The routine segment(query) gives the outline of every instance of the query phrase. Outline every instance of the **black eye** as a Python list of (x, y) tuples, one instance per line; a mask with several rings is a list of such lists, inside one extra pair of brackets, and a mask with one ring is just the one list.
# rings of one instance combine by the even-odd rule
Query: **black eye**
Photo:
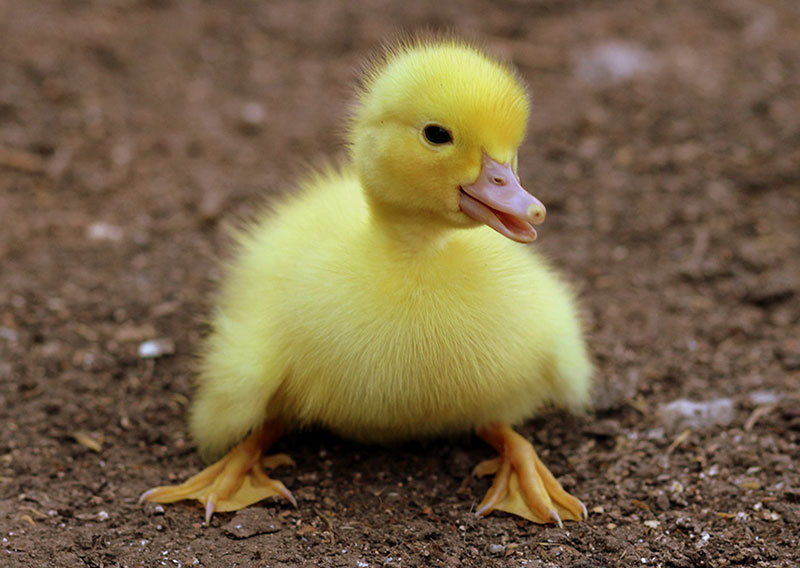
[(425, 127), (423, 132), (425, 137), (430, 143), (438, 145), (449, 143), (453, 141), (451, 133), (443, 127), (436, 125), (429, 125)]

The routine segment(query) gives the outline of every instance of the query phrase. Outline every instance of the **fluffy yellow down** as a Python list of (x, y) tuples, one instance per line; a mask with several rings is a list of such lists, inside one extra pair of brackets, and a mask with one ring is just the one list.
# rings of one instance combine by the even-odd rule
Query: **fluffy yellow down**
[[(482, 151), (498, 160), (513, 161), (523, 137), (528, 113), (528, 98), (515, 74), (471, 47), (455, 42), (428, 42), (395, 47), (367, 73), (351, 125), (352, 164), (310, 175), (290, 198), (239, 233), (235, 258), (230, 264), (205, 351), (190, 425), (203, 454), (215, 457), (266, 420), (275, 418), (290, 426), (320, 425), (349, 438), (379, 442), (465, 431), (491, 421), (521, 422), (547, 402), (574, 407), (586, 404), (591, 371), (570, 291), (534, 251), (474, 222), (458, 210), (458, 186), (478, 176)], [(446, 123), (454, 132), (453, 147), (441, 150), (427, 146), (418, 133), (429, 122)]]

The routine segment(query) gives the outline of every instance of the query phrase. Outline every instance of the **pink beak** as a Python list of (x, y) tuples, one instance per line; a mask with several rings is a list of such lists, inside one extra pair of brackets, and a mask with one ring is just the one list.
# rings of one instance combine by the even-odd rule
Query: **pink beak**
[(467, 215), (485, 224), (514, 241), (525, 243), (535, 241), (537, 234), (533, 226), (544, 222), (546, 215), (546, 208), (537, 198), (527, 192), (520, 184), (510, 165), (498, 163), (484, 153), (481, 172), (475, 182), (461, 187), (460, 208)]

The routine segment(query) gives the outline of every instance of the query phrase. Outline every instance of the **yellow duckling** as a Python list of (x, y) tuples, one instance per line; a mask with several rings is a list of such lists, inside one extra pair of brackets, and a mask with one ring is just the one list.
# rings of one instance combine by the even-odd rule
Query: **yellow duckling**
[(221, 460), (182, 484), (150, 489), (141, 498), (159, 503), (194, 498), (204, 504), (207, 521), (215, 511), (236, 510), (275, 494), (296, 502), (284, 485), (268, 476), (264, 469), (292, 461), (285, 455), (264, 457), (261, 453), (287, 430), (316, 424), (355, 440), (382, 442), (476, 430), (500, 455), (475, 467), (478, 475), (497, 474), (477, 513), (484, 516), (496, 508), (542, 523), (584, 519), (585, 505), (565, 491), (539, 459), (530, 443), (510, 429), (548, 403), (581, 408), (587, 401), (591, 369), (570, 291), (542, 259), (520, 244), (537, 238), (533, 225), (544, 221), (545, 207), (521, 187), (517, 175), (517, 151), (525, 133), (530, 101), (514, 72), (471, 46), (449, 40), (412, 42), (391, 48), (366, 74), (348, 134), (352, 164), (312, 175), (294, 196), (238, 236), (238, 254), (229, 269), (204, 355), (190, 427), (203, 455), (217, 457), (237, 443)]

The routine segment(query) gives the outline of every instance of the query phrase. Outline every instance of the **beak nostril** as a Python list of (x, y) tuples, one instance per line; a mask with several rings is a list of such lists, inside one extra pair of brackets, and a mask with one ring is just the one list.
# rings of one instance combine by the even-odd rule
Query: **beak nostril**
[(543, 205), (539, 204), (533, 204), (528, 207), (526, 212), (528, 219), (534, 224), (540, 224), (544, 222), (546, 215), (546, 210)]
[(501, 186), (506, 185), (506, 182), (507, 183), (505, 178), (500, 176), (493, 176), (491, 179), (492, 183), (496, 185)]

